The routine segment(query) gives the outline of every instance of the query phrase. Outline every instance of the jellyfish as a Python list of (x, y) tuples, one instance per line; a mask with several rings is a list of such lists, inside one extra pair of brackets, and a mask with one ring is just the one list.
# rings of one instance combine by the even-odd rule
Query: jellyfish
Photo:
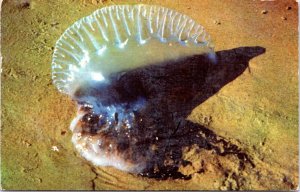
[[(70, 129), (73, 133), (72, 141), (77, 151), (86, 159), (96, 166), (112, 166), (118, 169), (132, 173), (140, 173), (149, 167), (149, 163), (156, 155), (145, 147), (147, 143), (158, 139), (153, 135), (149, 136), (141, 130), (149, 129), (146, 118), (148, 102), (147, 92), (140, 81), (134, 78), (135, 71), (146, 67), (175, 62), (190, 56), (204, 54), (214, 63), (216, 59), (213, 43), (204, 28), (189, 17), (176, 11), (161, 6), (139, 4), (135, 5), (112, 5), (97, 10), (90, 15), (79, 20), (65, 30), (56, 43), (53, 55), (52, 66), (52, 79), (59, 92), (67, 95), (78, 104), (77, 116), (71, 122)], [(127, 78), (128, 74), (132, 75), (130, 79)]]

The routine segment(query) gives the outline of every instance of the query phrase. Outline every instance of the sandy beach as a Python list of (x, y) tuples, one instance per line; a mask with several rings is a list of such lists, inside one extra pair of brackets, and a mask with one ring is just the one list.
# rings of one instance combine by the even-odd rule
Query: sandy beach
[[(96, 167), (79, 155), (71, 142), (72, 133), (69, 129), (70, 124), (76, 113), (76, 103), (66, 95), (60, 93), (52, 83), (51, 72), (52, 55), (56, 41), (68, 27), (81, 18), (104, 6), (128, 3), (124, 1), (110, 0), (3, 0), (1, 12), (1, 40), (2, 66), (1, 87), (2, 91), (1, 108), (1, 189), (6, 190), (297, 190), (299, 181), (298, 125), (298, 4), (293, 0), (260, 1), (256, 0), (228, 0), (224, 1), (208, 0), (189, 0), (185, 1), (175, 0), (142, 0), (130, 1), (131, 4), (143, 3), (164, 6), (189, 16), (204, 27), (214, 42), (218, 63), (212, 67), (205, 69), (205, 77), (197, 90), (186, 88), (183, 95), (180, 87), (170, 88), (175, 96), (172, 101), (187, 100), (198, 98), (199, 102), (187, 111), (184, 117), (187, 123), (178, 134), (183, 136), (176, 141), (180, 142), (174, 150), (180, 154), (179, 158), (182, 163), (176, 170), (176, 175), (171, 177), (153, 178), (124, 172), (111, 167)], [(201, 61), (194, 58), (185, 62), (187, 67)], [(184, 71), (184, 67), (178, 67), (178, 71)]]

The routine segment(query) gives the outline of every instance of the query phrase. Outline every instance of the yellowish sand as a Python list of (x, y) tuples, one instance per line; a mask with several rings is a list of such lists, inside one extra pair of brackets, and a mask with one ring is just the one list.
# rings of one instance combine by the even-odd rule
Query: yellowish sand
[[(76, 153), (70, 141), (72, 135), (68, 128), (76, 112), (75, 104), (65, 95), (60, 94), (51, 82), (51, 64), (53, 48), (58, 38), (73, 22), (105, 5), (116, 4), (124, 1), (84, 0), (55, 0), (51, 1), (37, 0), (7, 0), (2, 3), (1, 43), (3, 60), (1, 81), (2, 86), (1, 173), (1, 188), (9, 190), (51, 190), (132, 189), (161, 189), (183, 190), (226, 189), (266, 189), (281, 190), (296, 189), (298, 185), (298, 49), (298, 8), (296, 2), (291, 0), (271, 1), (250, 0), (246, 1), (235, 0), (229, 1), (196, 0), (134, 1), (165, 6), (186, 14), (190, 16), (205, 27), (212, 37), (218, 51), (248, 46), (260, 46), (266, 49), (265, 53), (249, 61), (249, 69), (193, 110), (189, 117), (191, 121), (205, 126), (227, 140), (236, 145), (252, 157), (255, 168), (248, 166), (242, 171), (238, 170), (236, 157), (231, 155), (219, 156), (208, 150), (197, 150), (197, 146), (181, 149), (185, 152), (183, 158), (189, 160), (193, 164), (179, 168), (182, 173), (191, 175), (191, 180), (157, 180), (133, 175), (108, 167), (94, 168)], [(199, 165), (200, 160), (204, 160), (206, 165)], [(58, 151), (54, 150), (53, 146), (57, 147)], [(198, 172), (202, 168), (205, 172)]]

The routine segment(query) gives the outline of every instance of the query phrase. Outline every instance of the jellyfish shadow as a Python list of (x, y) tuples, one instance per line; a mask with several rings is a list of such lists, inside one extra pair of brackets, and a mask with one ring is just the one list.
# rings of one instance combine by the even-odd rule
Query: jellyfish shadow
[[(189, 179), (191, 175), (184, 175), (178, 172), (179, 165), (185, 165), (191, 163), (182, 159), (182, 148), (196, 144), (200, 148), (215, 151), (217, 155), (224, 156), (228, 154), (235, 154), (240, 160), (240, 165), (241, 169), (247, 163), (254, 167), (250, 157), (237, 146), (219, 137), (215, 133), (204, 126), (191, 122), (186, 119), (193, 109), (218, 92), (222, 87), (231, 82), (246, 70), (251, 73), (249, 66), (249, 60), (265, 52), (265, 48), (259, 47), (241, 47), (235, 49), (220, 51), (216, 53), (217, 57), (217, 64), (212, 64), (206, 55), (200, 55), (191, 57), (175, 62), (171, 62), (158, 65), (154, 65), (128, 72), (117, 80), (116, 89), (120, 93), (124, 93), (122, 98), (131, 99), (135, 99), (136, 95), (141, 95), (147, 98), (148, 104), (143, 114), (143, 124), (140, 124), (136, 133), (139, 137), (137, 146), (135, 150), (142, 155), (148, 157), (148, 168), (143, 175), (160, 179), (175, 178)], [(151, 145), (154, 150), (151, 150)]]
[[(224, 156), (230, 154), (236, 155), (239, 160), (239, 165), (241, 169), (247, 164), (255, 166), (248, 155), (237, 146), (224, 139), (206, 127), (189, 121), (186, 119), (193, 109), (215, 94), (223, 87), (238, 77), (247, 69), (250, 73), (249, 61), (253, 58), (264, 53), (266, 48), (255, 46), (257, 47), (241, 47), (233, 49), (216, 52), (217, 60), (216, 64), (212, 63), (206, 55), (199, 55), (179, 60), (147, 66), (122, 73), (112, 76), (109, 90), (107, 94), (107, 101), (100, 101), (109, 103), (114, 102), (130, 102), (135, 101), (140, 97), (145, 98), (147, 102), (144, 109), (135, 115), (140, 117), (143, 121), (136, 123), (131, 133), (136, 140), (133, 144), (119, 136), (118, 139), (127, 146), (131, 146), (134, 156), (144, 156), (147, 162), (147, 168), (140, 175), (158, 179), (165, 179), (169, 178), (178, 179), (190, 179), (192, 175), (183, 175), (179, 170), (179, 166), (185, 166), (192, 163), (183, 159), (182, 148), (196, 145), (199, 149), (214, 150), (217, 155)], [(127, 147), (120, 146), (120, 150), (127, 150)]]

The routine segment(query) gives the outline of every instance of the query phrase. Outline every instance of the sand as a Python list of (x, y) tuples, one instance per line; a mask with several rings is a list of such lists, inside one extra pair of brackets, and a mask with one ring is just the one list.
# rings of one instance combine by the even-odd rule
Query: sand
[(75, 115), (76, 109), (75, 103), (67, 96), (59, 93), (51, 81), (51, 60), (55, 43), (64, 30), (74, 22), (105, 5), (117, 4), (122, 1), (80, 0), (57, 0), (53, 1), (33, 0), (7, 0), (2, 3), (1, 20), (2, 75), (1, 80), (2, 89), (1, 168), (1, 188), (8, 190), (111, 190), (115, 189), (162, 190), (204, 190), (208, 189), (221, 190), (283, 190), (298, 189), (298, 60), (298, 9), (296, 1), (261, 1), (255, 0), (241, 1), (237, 0), (229, 1), (194, 0), (184, 1), (175, 0), (157, 1), (133, 1), (139, 3), (157, 4), (171, 8), (188, 15), (204, 26), (215, 42), (215, 49), (222, 61), (220, 65), (209, 71), (206, 88), (208, 95), (199, 105), (194, 107), (188, 116), (188, 120), (201, 127), (201, 137), (209, 141), (213, 148), (207, 149), (202, 147), (196, 142), (192, 145), (181, 147), (182, 159), (188, 162), (177, 170), (187, 178), (178, 178), (156, 179), (139, 176), (120, 171), (110, 167), (95, 167), (78, 155), (71, 142), (71, 133), (68, 128)]

